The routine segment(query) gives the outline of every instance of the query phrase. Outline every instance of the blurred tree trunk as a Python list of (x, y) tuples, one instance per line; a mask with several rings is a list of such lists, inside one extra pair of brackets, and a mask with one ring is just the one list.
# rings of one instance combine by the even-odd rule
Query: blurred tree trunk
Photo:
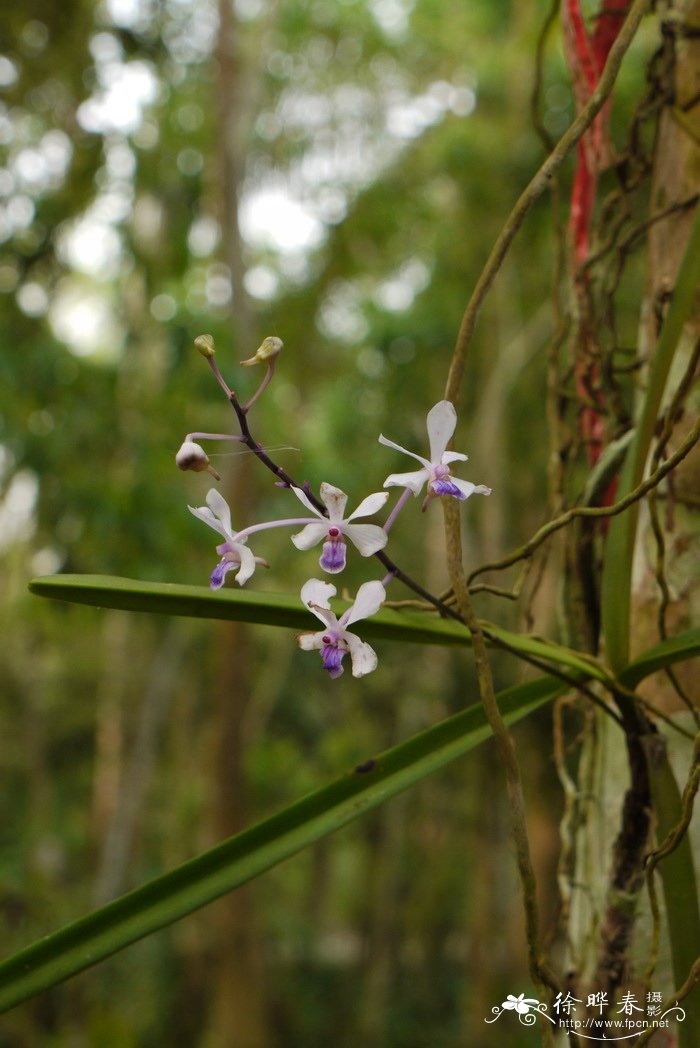
[(95, 818), (99, 825), (106, 824), (94, 889), (94, 906), (102, 906), (128, 888), (128, 871), (141, 815), (143, 800), (149, 785), (160, 742), (161, 730), (186, 650), (186, 642), (181, 623), (175, 621), (168, 624), (151, 663), (148, 678), (144, 683), (142, 704), (139, 710), (135, 736), (127, 762), (121, 760), (122, 740), (122, 699), (123, 681), (120, 674), (115, 674), (115, 666), (128, 666), (127, 654), (130, 620), (123, 612), (106, 619), (107, 625), (117, 616), (126, 623), (119, 634), (121, 662), (113, 658), (114, 650), (109, 648), (112, 676), (117, 676), (117, 695), (105, 683), (98, 711), (97, 748), (95, 778)]
[[(405, 921), (400, 905), (405, 849), (406, 795), (381, 808), (368, 823), (368, 879), (364, 888), (367, 907), (364, 932), (362, 1008), (356, 1015), (355, 1039), (368, 1048), (382, 1048), (386, 1043), (390, 1028), (391, 1005), (396, 986), (401, 946), (405, 939)], [(392, 745), (404, 734), (401, 730), (403, 719), (399, 711), (390, 732)]]
[[(678, 5), (679, 25), (676, 36), (668, 36), (666, 47), (675, 51), (671, 97), (660, 116), (651, 194), (651, 214), (692, 199), (700, 190), (700, 37), (696, 34), (700, 19), (700, 0), (688, 0)], [(675, 470), (662, 498), (657, 500), (657, 511), (667, 536), (665, 555), (665, 576), (668, 587), (667, 630), (670, 636), (700, 621), (700, 597), (694, 584), (700, 574), (700, 450), (697, 446)], [(668, 298), (672, 292), (694, 218), (695, 208), (685, 208), (654, 224), (649, 230), (647, 284), (642, 321), (643, 355), (653, 351)], [(657, 580), (657, 546), (648, 514), (643, 514), (639, 527), (632, 613), (635, 624), (632, 657), (658, 641), (661, 591)], [(700, 299), (696, 299), (696, 308), (681, 338), (663, 404), (667, 407), (689, 366), (693, 365), (693, 353), (700, 336)], [(695, 383), (676, 421), (667, 451), (671, 454), (687, 435), (700, 403), (700, 391)], [(683, 706), (668, 676), (659, 673), (647, 685), (647, 695), (669, 712)], [(698, 703), (700, 696), (698, 681), (699, 659), (681, 665), (674, 673)], [(684, 36), (683, 25), (695, 26), (695, 35)]]
[[(243, 284), (245, 269), (238, 217), (240, 194), (244, 176), (251, 94), (241, 56), (240, 35), (230, 0), (219, 0), (219, 12), (217, 105), (218, 117), (219, 200), (224, 258), (229, 268), (232, 290), (232, 322), (233, 352), (226, 346), (225, 371), (236, 360), (254, 353), (254, 322)], [(201, 1042), (203, 1048), (262, 1048), (267, 1042), (261, 954), (256, 905), (257, 888), (250, 884), (226, 896), (211, 908), (211, 931), (213, 939), (212, 984), (207, 1023)], [(222, 623), (215, 632), (218, 657), (214, 693), (214, 715), (217, 731), (212, 765), (214, 777), (213, 824), (217, 841), (242, 830), (249, 822), (246, 789), (245, 760), (249, 737), (247, 716), (254, 674), (250, 656), (251, 632), (244, 623)], [(253, 513), (251, 478), (256, 463), (245, 455), (226, 492), (237, 527)]]
[[(663, 491), (640, 516), (635, 553), (631, 614), (634, 627), (631, 637), (632, 659), (664, 636), (674, 636), (700, 622), (700, 597), (696, 583), (700, 575), (700, 448), (696, 446), (671, 475)], [(650, 211), (652, 216), (696, 197), (700, 191), (700, 0), (685, 0), (674, 5), (677, 21), (665, 36), (672, 74), (668, 101), (660, 116), (655, 152)], [(653, 352), (669, 296), (673, 292), (698, 205), (677, 210), (649, 228), (646, 293), (642, 316), (642, 356)], [(667, 411), (682, 384), (688, 388), (677, 411), (664, 458), (673, 453), (687, 435), (700, 409), (698, 350), (700, 343), (700, 293), (680, 339), (662, 404)], [(648, 700), (693, 732), (697, 732), (700, 701), (700, 658), (649, 678), (640, 689)], [(693, 741), (659, 724), (680, 790), (685, 785), (693, 759)], [(647, 953), (652, 923), (645, 907), (634, 951), (642, 958)], [(675, 988), (666, 938), (663, 934), (658, 972), (666, 977), (666, 993)], [(689, 829), (695, 857), (696, 877), (700, 872), (700, 834), (696, 819)], [(696, 1000), (700, 991), (696, 987), (692, 994)]]
[[(211, 907), (212, 963), (212, 985), (207, 1029), (201, 1045), (211, 1048), (259, 1048), (267, 1043), (263, 1002), (263, 983), (256, 901), (257, 891), (255, 885), (247, 885), (226, 896)], [(244, 829), (249, 822), (245, 770), (245, 755), (247, 746), (246, 715), (251, 694), (250, 661), (246, 655), (249, 631), (243, 624), (227, 623), (219, 627), (217, 641), (221, 655), (217, 672), (214, 716), (217, 724), (214, 759), (214, 828), (218, 840)]]

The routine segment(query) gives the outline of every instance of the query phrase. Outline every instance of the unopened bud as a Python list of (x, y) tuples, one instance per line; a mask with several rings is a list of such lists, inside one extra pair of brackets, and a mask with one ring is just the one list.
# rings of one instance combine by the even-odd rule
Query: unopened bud
[(184, 471), (191, 470), (196, 472), (207, 471), (219, 481), (221, 478), (211, 465), (208, 457), (202, 447), (198, 444), (192, 441), (184, 441), (176, 455), (175, 461), (179, 469)]
[(277, 357), (283, 348), (283, 342), (280, 338), (273, 336), (266, 337), (258, 348), (254, 356), (240, 362), (245, 366), (251, 366), (260, 363), (268, 363), (276, 357)]
[(212, 336), (208, 334), (203, 334), (194, 339), (194, 343), (198, 350), (205, 358), (209, 359), (215, 356), (214, 340)]

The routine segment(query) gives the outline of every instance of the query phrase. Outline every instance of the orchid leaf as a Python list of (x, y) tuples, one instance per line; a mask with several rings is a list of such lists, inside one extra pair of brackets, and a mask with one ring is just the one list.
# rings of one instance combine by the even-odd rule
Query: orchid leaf
[(700, 656), (700, 628), (694, 628), (667, 639), (649, 649), (626, 667), (620, 675), (620, 680), (627, 688), (635, 688), (639, 682), (652, 674), (677, 662)]
[[(242, 884), (356, 818), (475, 747), (490, 734), (480, 705), (475, 705), (389, 751), (253, 827), (29, 947), (0, 964), (0, 1010), (5, 1010), (56, 984), (189, 913)], [(315, 621), (294, 597), (235, 590), (212, 592), (204, 587), (151, 583), (110, 577), (57, 575), (35, 580), (29, 587), (33, 593), (96, 606), (219, 619), (239, 619), (297, 629), (315, 628)], [(414, 612), (385, 609), (364, 624), (369, 636), (438, 644), (467, 644), (470, 635), (459, 623)], [(620, 678), (631, 687), (653, 671), (700, 653), (700, 630), (693, 630), (656, 646), (625, 669)], [(566, 685), (552, 677), (544, 677), (499, 693), (498, 702), (507, 723), (511, 724), (562, 693)], [(594, 676), (595, 665), (572, 651), (539, 639), (488, 627), (494, 638), (524, 652), (565, 663), (578, 678)]]
[[(372, 759), (366, 761), (335, 781), (193, 859), (22, 950), (0, 964), (0, 1011), (5, 1011), (89, 967), (138, 940), (174, 922), (253, 878), (350, 822), (474, 748), (491, 734), (481, 704), (476, 704)], [(560, 681), (545, 677), (502, 691), (497, 698), (506, 723), (513, 724), (565, 690)]]
[[(32, 581), (28, 587), (33, 594), (87, 605), (133, 611), (222, 620), (231, 620), (284, 627), (298, 631), (318, 629), (318, 620), (303, 607), (298, 595), (268, 593), (232, 587), (213, 591), (208, 587), (168, 583), (156, 583), (111, 576), (66, 574), (46, 576)], [(469, 641), (469, 633), (460, 622), (418, 612), (383, 608), (369, 620), (364, 620), (358, 632), (370, 638), (441, 644), (462, 644)], [(338, 600), (334, 605), (347, 607), (349, 603)]]
[[(317, 629), (317, 621), (303, 606), (298, 597), (287, 594), (273, 594), (232, 587), (213, 591), (208, 587), (166, 583), (156, 583), (109, 576), (87, 575), (53, 575), (33, 580), (29, 587), (34, 594), (94, 606), (175, 615), (244, 621), (251, 623), (280, 626), (300, 631)], [(440, 645), (471, 644), (469, 630), (458, 621), (427, 613), (402, 609), (382, 608), (379, 612), (359, 625), (357, 632), (367, 638)], [(517, 655), (545, 660), (590, 677), (606, 680), (605, 674), (595, 661), (569, 649), (542, 639), (511, 632), (489, 623), (488, 630), (493, 643), (501, 642)], [(337, 599), (332, 605), (347, 608), (348, 603)]]
[[(29, 585), (30, 592), (38, 595), (91, 606), (180, 616), (239, 621), (284, 627), (299, 631), (316, 629), (318, 623), (294, 595), (264, 593), (251, 590), (229, 588), (215, 591), (203, 586), (147, 582), (112, 576), (58, 574), (35, 579)], [(457, 621), (415, 611), (382, 608), (374, 617), (363, 621), (358, 631), (368, 638), (441, 645), (470, 644), (469, 630)], [(564, 667), (586, 678), (606, 680), (606, 674), (594, 659), (547, 640), (513, 632), (488, 623), (488, 632), (495, 643), (500, 642), (516, 654), (538, 658)], [(628, 687), (634, 687), (646, 676), (665, 666), (700, 654), (700, 630), (692, 630), (655, 646), (625, 669), (619, 679)], [(347, 602), (333, 601), (340, 607), (348, 607)]]

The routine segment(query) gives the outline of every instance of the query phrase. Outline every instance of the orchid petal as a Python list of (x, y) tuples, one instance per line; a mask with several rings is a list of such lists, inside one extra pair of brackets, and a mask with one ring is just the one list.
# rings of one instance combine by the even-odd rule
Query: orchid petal
[(232, 526), (230, 510), (228, 504), (219, 491), (211, 487), (206, 496), (206, 500), (207, 505), (214, 515), (221, 523), (225, 534), (232, 534)]
[(342, 522), (345, 508), (347, 501), (347, 495), (339, 489), (323, 481), (320, 487), (320, 495), (321, 499), (328, 510), (330, 523), (337, 524)]
[(449, 451), (445, 451), (442, 456), (440, 464), (446, 465), (456, 461), (468, 461), (468, 456), (459, 452)]
[(350, 653), (352, 664), (352, 675), (359, 678), (373, 671), (377, 666), (378, 661), (376, 653), (372, 647), (355, 635), (350, 633), (346, 633), (344, 638)]
[(469, 482), (458, 479), (450, 476), (450, 480), (460, 489), (465, 499), (474, 494), (491, 495), (491, 489), (482, 485), (475, 485)]
[(366, 524), (346, 524), (342, 531), (364, 557), (370, 556), (386, 546), (388, 539), (387, 533), (378, 525)]
[(300, 593), (301, 602), (308, 606), (311, 603), (319, 607), (329, 609), (330, 607), (329, 602), (330, 598), (336, 595), (336, 588), (333, 584), (316, 579), (309, 579), (303, 586)]
[(423, 469), (417, 471), (390, 475), (384, 482), (384, 487), (397, 486), (410, 489), (416, 497), (419, 494), (430, 474), (430, 465)]
[(429, 412), (427, 418), (427, 428), (429, 437), (431, 462), (435, 464), (440, 463), (448, 443), (454, 432), (457, 421), (456, 411), (453, 404), (448, 400), (441, 400)]
[(300, 648), (306, 651), (315, 650), (319, 650), (324, 646), (323, 637), (325, 635), (325, 631), (321, 631), (316, 633), (305, 633), (297, 636), (297, 640)]
[(338, 629), (338, 620), (335, 614), (328, 608), (317, 605), (311, 601), (307, 603), (307, 607), (319, 620), (323, 622), (327, 629)]
[(300, 550), (307, 550), (311, 548), (327, 536), (328, 527), (326, 523), (311, 523), (305, 526), (302, 531), (292, 536), (292, 541), (296, 548)]
[(188, 505), (189, 511), (196, 517), (201, 520), (225, 538), (228, 539), (229, 537), (220, 521), (214, 515), (208, 507), (193, 507)]
[(240, 562), (240, 569), (236, 576), (236, 580), (240, 586), (243, 586), (248, 579), (253, 575), (256, 565), (256, 559), (251, 550), (241, 543), (235, 543), (232, 550), (237, 556)]
[(412, 457), (423, 464), (425, 466), (429, 468), (431, 464), (428, 460), (419, 455), (412, 452), (399, 445), (380, 434), (378, 439), (380, 443), (395, 450), (397, 450)]
[(338, 621), (336, 616), (330, 609), (328, 601), (331, 596), (335, 595), (337, 589), (331, 584), (316, 579), (312, 579), (307, 581), (302, 588), (301, 593), (302, 602), (328, 627), (332, 629), (338, 629)]
[(302, 489), (292, 486), (291, 489), (302, 504), (314, 514), (319, 517), (323, 517), (323, 514), (316, 508)]
[(344, 628), (356, 621), (370, 617), (378, 611), (386, 597), (386, 591), (382, 583), (376, 579), (362, 584), (358, 590), (354, 604), (341, 617), (341, 623)]
[(366, 497), (351, 514), (347, 518), (347, 522), (356, 518), (371, 515), (377, 512), (382, 508), (389, 496), (389, 492), (376, 492)]

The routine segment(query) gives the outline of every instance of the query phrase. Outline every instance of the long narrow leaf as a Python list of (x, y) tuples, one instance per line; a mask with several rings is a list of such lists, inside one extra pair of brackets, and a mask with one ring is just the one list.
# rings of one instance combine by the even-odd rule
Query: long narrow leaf
[[(116, 577), (91, 575), (53, 575), (33, 580), (29, 587), (33, 594), (93, 606), (173, 615), (236, 620), (301, 630), (317, 629), (317, 620), (305, 610), (298, 599), (292, 596), (236, 589), (212, 591), (207, 587), (142, 581)], [(470, 644), (470, 634), (466, 627), (457, 621), (415, 611), (385, 608), (358, 626), (358, 633), (368, 638), (427, 644), (454, 645)], [(500, 640), (517, 654), (535, 657), (599, 679), (605, 679), (605, 675), (595, 662), (572, 650), (542, 639), (512, 632), (490, 624), (488, 628), (496, 643)], [(347, 602), (337, 601), (338, 608), (347, 608)]]
[[(60, 574), (35, 579), (29, 585), (30, 591), (37, 595), (76, 603), (134, 611), (202, 618), (243, 621), (300, 630), (316, 630), (319, 622), (303, 606), (298, 597), (286, 594), (271, 594), (235, 588), (212, 591), (209, 587), (167, 583), (157, 583), (110, 576)], [(456, 621), (418, 612), (382, 609), (378, 614), (362, 622), (361, 633), (371, 638), (441, 644), (463, 644), (469, 641), (469, 633), (463, 625)], [(346, 608), (347, 604), (338, 600), (338, 605)]]
[[(171, 923), (252, 878), (415, 783), (448, 762), (469, 751), (490, 734), (480, 706), (474, 706), (397, 747), (252, 828), (20, 952), (0, 965), (0, 1012), (82, 970), (152, 932)], [(298, 628), (309, 625), (304, 613), (291, 598), (233, 591), (215, 596), (200, 587), (169, 586), (103, 578), (59, 576), (35, 581), (30, 588), (35, 592), (96, 605), (220, 618), (243, 618)], [(465, 643), (464, 629), (457, 623), (383, 611), (380, 635), (438, 643)], [(564, 684), (551, 678), (543, 678), (502, 692), (498, 700), (507, 722), (512, 723), (563, 692)], [(700, 631), (691, 632), (659, 645), (624, 670), (629, 687), (660, 667), (699, 653)]]
[(620, 680), (626, 687), (635, 688), (639, 682), (651, 674), (677, 662), (686, 660), (700, 655), (700, 628), (695, 628), (663, 641), (649, 649), (629, 665), (620, 675)]
[[(355, 819), (475, 747), (490, 734), (480, 703), (421, 733), (249, 829), (25, 949), (0, 964), (0, 1012), (6, 1010), (94, 964), (126, 946), (196, 910)], [(561, 682), (546, 677), (503, 691), (498, 701), (507, 723), (514, 723), (565, 690)]]

